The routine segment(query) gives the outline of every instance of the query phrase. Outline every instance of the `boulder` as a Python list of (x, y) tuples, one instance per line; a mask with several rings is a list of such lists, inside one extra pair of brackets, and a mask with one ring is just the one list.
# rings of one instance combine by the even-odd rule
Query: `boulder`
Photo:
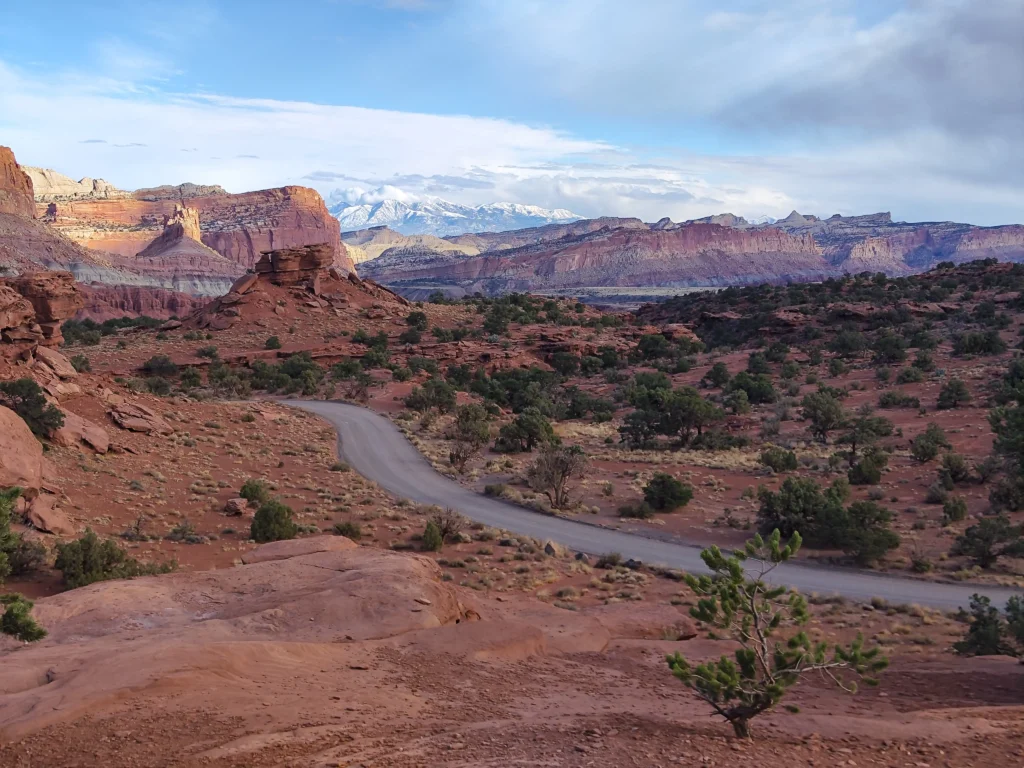
[(110, 412), (111, 419), (122, 429), (149, 434), (171, 434), (174, 430), (166, 421), (149, 408), (137, 403), (123, 403), (115, 406)]
[(103, 454), (108, 451), (110, 444), (108, 433), (103, 428), (91, 421), (65, 410), (63, 426), (52, 433), (51, 438), (52, 442), (65, 447), (74, 447), (83, 442), (92, 448), (98, 453)]
[(71, 379), (77, 377), (78, 373), (67, 357), (55, 350), (45, 347), (40, 347), (36, 352), (36, 357), (52, 369), (54, 373), (62, 379)]
[(235, 281), (232, 285), (229, 293), (233, 293), (243, 295), (252, 289), (258, 283), (258, 275), (250, 273), (242, 276)]
[(83, 301), (77, 290), (75, 278), (70, 272), (50, 271), (48, 272), (29, 272), (11, 280), (10, 284), (31, 304), (44, 338), (40, 343), (49, 346), (59, 346), (63, 339), (59, 328), (63, 321), (72, 317), (83, 305)]
[(44, 494), (38, 496), (31, 502), (25, 515), (26, 521), (38, 530), (56, 535), (71, 536), (76, 533), (75, 527), (63, 511), (57, 508), (57, 499), (53, 496)]
[(26, 498), (34, 498), (38, 493), (42, 478), (42, 447), (23, 419), (10, 409), (0, 406), (0, 489), (15, 486), (21, 487)]
[(246, 499), (240, 497), (229, 499), (226, 503), (224, 509), (224, 513), (231, 516), (242, 516), (248, 509), (248, 503)]
[(273, 284), (283, 286), (291, 286), (314, 279), (319, 272), (328, 270), (333, 263), (336, 251), (329, 242), (298, 247), (280, 249), (263, 252), (260, 259), (254, 267), (258, 276), (265, 276)]

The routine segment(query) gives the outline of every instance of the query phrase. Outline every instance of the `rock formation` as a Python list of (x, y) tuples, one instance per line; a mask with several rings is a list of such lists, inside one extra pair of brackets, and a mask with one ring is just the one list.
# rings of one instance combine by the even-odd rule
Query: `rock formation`
[[(282, 188), (237, 194), (212, 193), (189, 196), (184, 191), (156, 193), (152, 190), (141, 191), (131, 198), (112, 200), (82, 200), (56, 204), (52, 207), (39, 203), (40, 215), (48, 213), (54, 228), (87, 248), (124, 256), (129, 264), (162, 232), (164, 224), (184, 202), (198, 213), (202, 225), (201, 242), (235, 264), (239, 273), (252, 268), (263, 251), (323, 243), (332, 246), (335, 265), (348, 272), (354, 268), (341, 243), (338, 222), (328, 212), (320, 195), (315, 190), (290, 185)], [(145, 273), (147, 266), (139, 263), (138, 268)]]
[(289, 286), (313, 280), (320, 273), (332, 265), (334, 255), (330, 244), (318, 244), (300, 247), (280, 249), (264, 253), (255, 267), (256, 274), (264, 276), (273, 284), (281, 286)]
[(345, 273), (332, 264), (333, 251), (327, 243), (265, 252), (255, 267), (255, 272), (241, 276), (225, 295), (211, 302), (189, 316), (185, 323), (186, 327), (215, 330), (227, 330), (240, 320), (253, 321), (272, 313), (279, 316), (290, 311), (294, 305), (305, 307), (304, 311), (338, 311), (351, 304), (361, 304), (369, 300), (392, 302), (403, 307), (410, 305), (407, 300), (370, 280), (362, 280), (353, 273)]
[(0, 213), (10, 214), (30, 218), (35, 217), (35, 205), (33, 201), (33, 192), (32, 181), (16, 162), (13, 152), (8, 147), (0, 146)]
[(79, 284), (79, 290), (84, 306), (74, 315), (77, 320), (89, 319), (99, 322), (112, 318), (145, 316), (163, 319), (184, 317), (207, 303), (207, 298), (197, 297), (178, 291), (161, 288), (132, 285), (105, 285), (93, 282), (87, 285)]
[(82, 305), (73, 276), (66, 272), (35, 272), (23, 274), (19, 277), (0, 281), (0, 339), (13, 347), (4, 347), (4, 356), (21, 356), (26, 352), (31, 352), (39, 345), (56, 347), (63, 341), (60, 326), (63, 321), (73, 316)]
[(42, 447), (22, 418), (8, 408), (0, 406), (0, 488), (20, 487), (24, 496), (30, 500), (38, 493), (42, 477)]
[(213, 195), (225, 195), (229, 194), (219, 185), (199, 185), (187, 182), (179, 185), (163, 185), (158, 187), (138, 189), (132, 195), (135, 199), (149, 201), (160, 201), (164, 200), (183, 201), (196, 197), (203, 197)]
[(1024, 226), (980, 227), (949, 222), (914, 224), (894, 222), (887, 213), (855, 217), (834, 216), (825, 220), (795, 212), (775, 224), (755, 225), (729, 213), (679, 224), (665, 218), (650, 226), (634, 219), (600, 219), (512, 232), (474, 234), (442, 239), (443, 245), (376, 230), (345, 234), (345, 239), (368, 254), (380, 254), (360, 266), (361, 273), (413, 296), (443, 285), (457, 293), (618, 286), (704, 286), (817, 279), (865, 271), (881, 271), (894, 276), (924, 271), (941, 260), (964, 261), (992, 257), (1007, 260), (1024, 260)]
[(117, 188), (112, 184), (102, 179), (83, 178), (77, 181), (51, 169), (23, 166), (23, 171), (32, 179), (35, 202), (44, 202), (64, 201), (78, 199), (104, 199), (128, 197), (131, 193)]

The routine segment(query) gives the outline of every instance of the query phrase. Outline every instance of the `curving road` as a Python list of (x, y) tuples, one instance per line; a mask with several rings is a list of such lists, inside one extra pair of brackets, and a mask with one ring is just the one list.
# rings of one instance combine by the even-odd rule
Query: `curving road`
[[(339, 434), (339, 454), (353, 469), (392, 493), (419, 503), (454, 508), (472, 520), (541, 540), (551, 539), (573, 550), (594, 554), (617, 552), (625, 557), (699, 573), (705, 569), (696, 546), (670, 542), (538, 513), (473, 492), (440, 475), (388, 419), (364, 408), (344, 403), (324, 401), (286, 401), (288, 405), (314, 413), (331, 423)], [(972, 592), (987, 594), (1001, 608), (1014, 591), (1010, 589), (978, 585), (941, 583), (895, 577), (830, 566), (783, 564), (773, 574), (773, 581), (787, 584), (805, 593), (838, 594), (861, 602), (877, 596), (895, 604), (916, 603), (944, 610), (966, 607)]]

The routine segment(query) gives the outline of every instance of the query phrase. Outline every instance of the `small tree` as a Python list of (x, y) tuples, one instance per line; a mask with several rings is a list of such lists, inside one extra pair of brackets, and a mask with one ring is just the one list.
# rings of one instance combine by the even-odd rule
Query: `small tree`
[(406, 318), (406, 322), (409, 327), (414, 328), (422, 332), (428, 331), (429, 321), (425, 312), (418, 310), (416, 310), (409, 313)]
[(975, 564), (986, 569), (992, 567), (1001, 556), (1024, 556), (1024, 538), (1022, 538), (1022, 526), (1014, 526), (1004, 514), (983, 518), (976, 524), (971, 526), (960, 536), (956, 540), (950, 553), (969, 557)]
[(450, 463), (460, 473), (464, 472), (466, 465), (471, 458), (477, 455), (490, 438), (489, 418), (485, 409), (480, 404), (469, 404), (460, 407), (457, 411), (455, 421), (448, 431), (447, 437), (451, 442), (449, 457)]
[(426, 525), (422, 538), (422, 550), (429, 551), (435, 552), (440, 550), (443, 545), (443, 537), (437, 523), (431, 520)]
[(645, 503), (652, 509), (660, 511), (672, 511), (689, 503), (693, 496), (693, 488), (688, 484), (682, 482), (666, 473), (659, 472), (654, 474), (652, 478), (645, 486), (643, 490)]
[(762, 464), (776, 472), (795, 471), (798, 467), (798, 461), (794, 452), (777, 446), (769, 445), (762, 449), (760, 456), (760, 460)]
[(262, 503), (254, 516), (250, 531), (250, 538), (259, 543), (263, 543), (296, 538), (298, 530), (293, 518), (293, 513), (291, 508), (276, 499), (270, 499)]
[(868, 404), (864, 404), (857, 411), (854, 417), (848, 420), (845, 425), (846, 431), (838, 439), (839, 443), (850, 445), (850, 462), (855, 464), (858, 454), (858, 449), (874, 445), (879, 439), (892, 435), (894, 428), (892, 422), (884, 417), (874, 416), (872, 407)]
[(840, 402), (830, 394), (823, 392), (815, 392), (805, 396), (802, 401), (803, 416), (811, 422), (810, 430), (815, 438), (824, 443), (827, 442), (829, 433), (843, 426), (846, 418), (844, 410)]
[[(856, 691), (855, 682), (846, 677), (859, 677), (870, 685), (889, 662), (876, 647), (866, 648), (862, 634), (848, 646), (814, 642), (801, 630), (780, 641), (776, 637), (783, 632), (805, 625), (810, 618), (806, 599), (782, 586), (770, 586), (764, 580), (776, 567), (796, 554), (802, 541), (796, 533), (784, 547), (777, 529), (766, 541), (758, 535), (727, 557), (715, 546), (702, 551), (702, 559), (712, 575), (686, 576), (686, 582), (700, 598), (690, 613), (697, 620), (725, 630), (739, 646), (732, 659), (726, 656), (692, 667), (678, 651), (666, 658), (673, 674), (732, 725), (737, 736), (749, 739), (751, 720), (779, 703), (789, 688), (797, 684), (806, 675), (815, 673), (848, 692)], [(758, 562), (755, 578), (747, 578), (745, 567), (749, 559)]]
[(256, 478), (249, 478), (243, 484), (238, 495), (254, 505), (259, 505), (269, 500), (271, 498), (269, 485), (264, 481)]
[(702, 384), (708, 387), (717, 388), (724, 387), (729, 381), (731, 377), (727, 366), (722, 362), (717, 362), (712, 367), (702, 378)]
[(1011, 597), (1007, 604), (1005, 619), (998, 609), (992, 606), (989, 598), (975, 594), (970, 597), (970, 625), (963, 639), (953, 644), (954, 653), (966, 656), (1006, 655), (1024, 657), (1024, 598), (1017, 596)]
[(893, 516), (888, 510), (871, 501), (855, 501), (847, 509), (847, 528), (842, 537), (844, 552), (853, 556), (859, 565), (870, 565), (883, 557), (890, 551), (899, 547), (900, 537), (889, 527)]
[(278, 336), (274, 335), (275, 336), (268, 337), (265, 343), (265, 349), (270, 350), (277, 350), (282, 348), (282, 344)]
[(9, 593), (0, 596), (0, 605), (4, 606), (4, 611), (0, 618), (0, 633), (10, 635), (24, 642), (32, 642), (37, 641), (45, 637), (48, 633), (31, 617), (30, 612), (34, 603), (20, 594)]
[(537, 446), (558, 442), (551, 425), (538, 408), (532, 406), (524, 409), (522, 413), (518, 414), (512, 422), (503, 426), (499, 431), (498, 438), (495, 443), (495, 450), (508, 453), (523, 452), (530, 452)]
[(937, 409), (950, 409), (959, 407), (962, 404), (968, 403), (972, 398), (966, 383), (956, 377), (947, 381), (941, 389), (938, 397), (937, 404)]
[(569, 501), (569, 483), (573, 478), (581, 477), (586, 466), (587, 458), (582, 449), (577, 446), (564, 447), (548, 444), (542, 450), (540, 454), (527, 471), (527, 477), (532, 489), (545, 493), (554, 508), (558, 509), (567, 506)]
[(429, 519), (437, 528), (441, 535), (443, 541), (453, 541), (458, 537), (467, 522), (465, 517), (453, 509), (449, 508), (445, 508), (435, 512), (430, 515)]
[(0, 405), (6, 406), (22, 418), (37, 437), (46, 437), (64, 425), (64, 414), (55, 406), (47, 402), (43, 392), (39, 385), (32, 378), (23, 378), (12, 381), (0, 382)]
[(911, 446), (911, 455), (918, 461), (923, 463), (934, 459), (943, 448), (951, 448), (944, 431), (938, 424), (930, 422), (924, 432), (913, 440)]

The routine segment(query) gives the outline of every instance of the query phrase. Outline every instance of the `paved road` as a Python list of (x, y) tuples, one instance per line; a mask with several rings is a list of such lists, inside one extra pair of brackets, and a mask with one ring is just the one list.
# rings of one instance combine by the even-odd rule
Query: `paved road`
[[(436, 472), (427, 461), (389, 420), (365, 408), (348, 404), (323, 401), (287, 401), (289, 405), (315, 413), (330, 422), (339, 432), (339, 455), (358, 472), (394, 494), (422, 504), (433, 504), (453, 508), (477, 522), (543, 540), (551, 539), (571, 549), (592, 554), (617, 552), (625, 557), (695, 572), (705, 571), (697, 546), (669, 542), (541, 514), (470, 491)], [(966, 606), (972, 592), (983, 592), (1001, 607), (1014, 592), (1010, 589), (964, 584), (948, 584), (887, 576), (828, 566), (785, 564), (773, 572), (773, 580), (796, 588), (805, 593), (838, 594), (861, 602), (877, 596), (896, 604), (916, 603), (946, 610)]]

